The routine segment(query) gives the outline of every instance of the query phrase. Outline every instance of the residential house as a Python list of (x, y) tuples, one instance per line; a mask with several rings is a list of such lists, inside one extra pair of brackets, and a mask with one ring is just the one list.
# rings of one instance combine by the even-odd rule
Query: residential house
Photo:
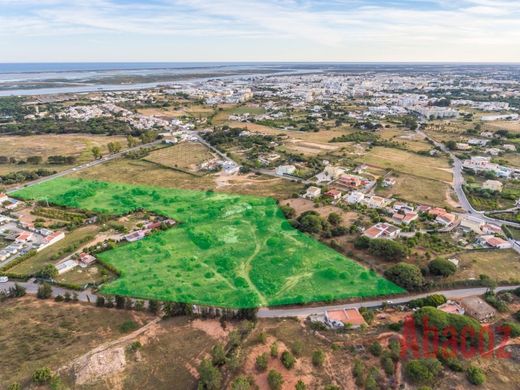
[(324, 194), (326, 197), (330, 198), (334, 201), (341, 199), (342, 193), (339, 191), (335, 189), (331, 189)]
[(380, 238), (389, 239), (394, 239), (398, 237), (401, 231), (399, 228), (392, 225), (388, 223), (378, 223), (364, 231), (363, 235), (369, 238), (374, 239)]
[(437, 309), (444, 312), (449, 314), (453, 314), (464, 315), (465, 313), (465, 309), (458, 303), (454, 301), (448, 300), (447, 302), (439, 306)]
[(418, 214), (414, 212), (407, 212), (401, 213), (403, 212), (398, 212), (393, 214), (392, 219), (395, 222), (399, 224), (403, 224), (408, 225), (412, 222), (418, 219)]
[(42, 243), (38, 248), (37, 250), (38, 252), (48, 247), (65, 238), (65, 234), (66, 233), (57, 231), (49, 235), (43, 239)]
[(367, 324), (366, 323), (363, 317), (359, 312), (357, 308), (352, 308), (350, 309), (343, 309), (326, 311), (325, 315), (326, 323), (333, 328), (339, 329), (347, 326), (355, 329), (360, 327)]
[(360, 202), (365, 198), (365, 194), (361, 192), (355, 191), (352, 192), (345, 196), (346, 200), (349, 204), (356, 204)]
[(395, 185), (396, 181), (396, 179), (392, 177), (387, 177), (389, 178), (384, 178), (384, 179), (381, 184), (382, 186), (386, 188), (389, 187), (393, 187)]
[(327, 165), (323, 171), (324, 175), (332, 180), (336, 180), (337, 179), (342, 175), (346, 173), (346, 171), (344, 168)]
[(319, 187), (311, 186), (307, 188), (306, 193), (302, 196), (305, 198), (309, 199), (313, 199), (318, 198), (321, 194), (321, 190)]
[(32, 241), (33, 237), (33, 233), (26, 231), (22, 231), (18, 236), (15, 241), (18, 243), (25, 243), (29, 241)]
[(353, 175), (341, 175), (338, 180), (338, 184), (340, 184), (347, 187), (352, 189), (356, 189), (368, 184), (368, 180), (359, 176)]
[(500, 226), (488, 223), (487, 223), (482, 226), (482, 233), (486, 234), (487, 235), (492, 234), (490, 235), (503, 234), (502, 229)]
[(367, 207), (372, 208), (384, 208), (389, 201), (385, 198), (373, 195), (369, 198), (364, 198), (363, 202)]
[(467, 297), (460, 300), (460, 305), (464, 310), (466, 315), (470, 316), (476, 319), (480, 322), (487, 322), (494, 318), (496, 314), (496, 310), (482, 299), (476, 295), (471, 297)]
[(133, 232), (124, 236), (124, 239), (129, 242), (134, 242), (143, 239), (146, 235), (146, 231), (144, 230), (140, 230)]
[(482, 188), (484, 189), (497, 192), (502, 192), (503, 188), (503, 184), (499, 181), (497, 180), (487, 180), (483, 183)]
[(511, 243), (499, 237), (498, 237), (491, 235), (485, 235), (479, 237), (478, 242), (480, 245), (485, 246), (492, 248), (499, 249), (508, 249), (512, 247)]
[(8, 201), (9, 200), (8, 196), (4, 193), (0, 193), (0, 205), (4, 204), (3, 203)]
[(296, 171), (296, 167), (293, 165), (281, 165), (276, 168), (276, 174), (282, 176), (287, 175), (291, 175)]
[(56, 265), (56, 269), (58, 270), (58, 274), (63, 274), (73, 269), (78, 266), (78, 262), (74, 260), (67, 260), (65, 261), (60, 263)]
[(437, 222), (441, 224), (447, 226), (445, 227), (450, 226), (454, 223), (455, 223), (457, 219), (456, 215), (450, 213), (446, 213), (444, 214), (438, 215), (435, 220)]
[(83, 252), (79, 254), (79, 258), (80, 266), (83, 268), (87, 267), (95, 263), (96, 262), (96, 258), (88, 253)]

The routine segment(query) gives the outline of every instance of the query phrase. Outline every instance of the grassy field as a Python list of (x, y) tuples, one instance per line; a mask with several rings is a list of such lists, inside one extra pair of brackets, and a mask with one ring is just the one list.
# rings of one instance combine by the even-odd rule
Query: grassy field
[(481, 274), (486, 275), (499, 282), (503, 281), (520, 280), (520, 255), (511, 249), (506, 250), (495, 250), (473, 251), (462, 253), (456, 257), (460, 259), (459, 270), (456, 274), (450, 277), (450, 280), (465, 280), (474, 278), (478, 279)]
[(178, 168), (184, 170), (196, 172), (200, 164), (214, 158), (214, 156), (207, 147), (199, 143), (184, 142), (173, 146), (159, 149), (149, 154), (144, 160), (173, 168)]
[(388, 197), (394, 196), (407, 201), (420, 204), (425, 204), (434, 206), (445, 207), (449, 206), (453, 208), (453, 203), (448, 200), (447, 195), (450, 190), (450, 186), (446, 183), (424, 178), (400, 173), (398, 177), (396, 177), (396, 184), (390, 188), (382, 188), (377, 190), (377, 195)]
[(0, 303), (0, 347), (2, 352), (0, 356), (0, 388), (6, 389), (8, 385), (14, 382), (25, 383), (36, 369), (43, 367), (48, 367), (54, 370), (69, 362), (73, 358), (86, 352), (104, 342), (117, 338), (121, 336), (119, 328), (122, 323), (131, 319), (141, 324), (148, 320), (148, 316), (143, 313), (104, 309), (88, 305), (56, 303), (52, 301), (44, 301), (31, 298), (21, 298)]
[(242, 176), (230, 176), (224, 177), (216, 175), (207, 175), (198, 177), (185, 173), (165, 168), (143, 160), (133, 160), (119, 159), (75, 174), (74, 177), (96, 180), (122, 182), (130, 184), (158, 186), (171, 188), (201, 190), (214, 189), (218, 191), (248, 195), (268, 196), (280, 199), (285, 199), (298, 192), (302, 189), (302, 185), (282, 179), (256, 175)]
[(65, 206), (115, 214), (125, 214), (141, 208), (181, 221), (180, 226), (153, 235), (139, 242), (124, 245), (99, 255), (100, 259), (121, 271), (119, 279), (103, 287), (103, 292), (137, 297), (231, 307), (253, 307), (385, 295), (404, 291), (397, 286), (290, 226), (273, 199), (209, 192), (169, 189), (60, 178), (21, 190), (15, 194), (24, 199), (38, 199), (45, 195), (53, 203)]
[(375, 167), (384, 168), (424, 178), (447, 182), (452, 182), (452, 173), (447, 159), (441, 158), (426, 157), (398, 149), (381, 147), (375, 147), (365, 155), (359, 159), (359, 162), (375, 166)]
[(75, 230), (70, 233), (66, 233), (65, 238), (51, 246), (41, 251), (19, 264), (10, 269), (9, 272), (24, 275), (32, 275), (41, 269), (45, 264), (53, 264), (58, 260), (73, 252), (81, 245), (93, 240), (99, 231), (99, 227), (94, 225), (89, 225)]

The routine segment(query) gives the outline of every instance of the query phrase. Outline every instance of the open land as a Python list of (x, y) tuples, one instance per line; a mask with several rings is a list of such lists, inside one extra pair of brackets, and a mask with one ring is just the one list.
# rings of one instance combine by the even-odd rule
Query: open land
[(289, 304), (390, 294), (402, 292), (400, 288), (308, 236), (291, 227), (282, 215), (273, 199), (232, 195), (222, 193), (180, 190), (70, 179), (57, 179), (18, 191), (17, 197), (36, 200), (45, 197), (54, 204), (109, 214), (126, 214), (142, 208), (182, 222), (178, 227), (150, 236), (139, 242), (124, 245), (100, 255), (101, 260), (122, 271), (119, 279), (103, 287), (103, 293), (124, 295), (145, 298), (231, 307), (248, 307)]

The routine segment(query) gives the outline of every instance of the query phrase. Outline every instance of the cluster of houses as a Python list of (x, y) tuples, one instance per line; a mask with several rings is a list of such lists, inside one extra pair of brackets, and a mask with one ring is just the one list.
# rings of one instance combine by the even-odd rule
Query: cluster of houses
[(345, 328), (356, 329), (367, 325), (363, 317), (360, 313), (357, 308), (347, 308), (343, 309), (329, 310), (321, 314), (313, 314), (309, 316), (309, 321), (313, 323), (319, 323), (330, 329), (341, 329)]
[(0, 262), (9, 261), (16, 257), (24, 254), (32, 250), (39, 252), (63, 239), (65, 236), (64, 232), (58, 231), (54, 231), (44, 228), (36, 228), (33, 223), (26, 219), (22, 216), (17, 219), (0, 215), (0, 236), (6, 241), (12, 242), (7, 246), (0, 249)]
[(463, 160), (462, 164), (463, 168), (471, 170), (478, 173), (481, 172), (492, 172), (499, 178), (507, 179), (514, 178), (520, 178), (520, 169), (515, 169), (500, 165), (492, 162), (490, 157), (478, 156), (473, 156), (469, 159)]
[(138, 241), (142, 239), (154, 231), (158, 229), (164, 224), (168, 226), (174, 226), (176, 223), (176, 221), (169, 219), (165, 219), (163, 220), (159, 220), (147, 223), (140, 229), (132, 232), (124, 236), (123, 239), (128, 242), (133, 242)]

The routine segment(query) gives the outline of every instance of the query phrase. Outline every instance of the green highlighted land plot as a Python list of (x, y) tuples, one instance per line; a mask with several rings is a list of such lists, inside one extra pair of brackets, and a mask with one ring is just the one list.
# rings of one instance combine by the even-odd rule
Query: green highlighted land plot
[(60, 178), (18, 191), (15, 195), (21, 198), (47, 201), (58, 205), (104, 213), (122, 215), (141, 209), (173, 218), (179, 222), (176, 227), (156, 233), (138, 242), (125, 244), (99, 255), (100, 259), (118, 269), (121, 274), (119, 279), (104, 286), (101, 292), (143, 298), (237, 308), (244, 308), (395, 294), (405, 291), (399, 287), (290, 226), (273, 199), (211, 192), (170, 189), (74, 179)]

